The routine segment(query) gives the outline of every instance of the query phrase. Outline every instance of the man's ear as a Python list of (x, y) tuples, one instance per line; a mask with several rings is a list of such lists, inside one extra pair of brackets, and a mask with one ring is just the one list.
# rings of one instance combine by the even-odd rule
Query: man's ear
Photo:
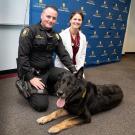
[(40, 18), (42, 21), (43, 17), (43, 13), (42, 12)]
[(81, 79), (83, 79), (84, 68), (82, 67), (77, 71), (76, 75), (75, 73), (76, 78)]

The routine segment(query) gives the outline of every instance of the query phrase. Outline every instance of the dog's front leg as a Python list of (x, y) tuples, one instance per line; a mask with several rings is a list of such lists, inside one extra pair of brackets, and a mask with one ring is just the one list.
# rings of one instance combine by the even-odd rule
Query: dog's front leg
[(84, 106), (84, 115), (83, 116), (86, 123), (90, 123), (91, 121), (91, 114), (87, 106)]
[(52, 134), (57, 133), (63, 130), (74, 126), (75, 125), (77, 125), (85, 122), (83, 121), (85, 120), (78, 118), (78, 116), (74, 117), (72, 117), (65, 120), (51, 127), (48, 131), (48, 133), (52, 133), (50, 134), (54, 133)]
[(55, 119), (59, 118), (59, 117), (68, 115), (68, 112), (66, 110), (62, 109), (59, 109), (46, 116), (40, 117), (42, 118), (37, 119), (37, 123), (42, 124), (44, 124)]

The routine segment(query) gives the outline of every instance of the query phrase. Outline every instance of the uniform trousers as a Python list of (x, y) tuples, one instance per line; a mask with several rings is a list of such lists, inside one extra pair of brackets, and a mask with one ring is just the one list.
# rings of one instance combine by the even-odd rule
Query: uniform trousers
[(41, 112), (42, 111), (46, 111), (48, 107), (49, 103), (49, 95), (56, 95), (56, 91), (54, 87), (58, 77), (60, 76), (58, 75), (64, 72), (71, 72), (69, 71), (68, 71), (65, 69), (54, 67), (53, 67), (44, 74), (41, 73), (41, 76), (40, 76), (42, 80), (42, 81), (45, 85), (46, 86), (45, 88), (45, 92), (41, 94), (42, 93), (35, 93), (31, 95), (28, 99), (29, 102), (32, 108), (33, 108), (37, 111)]

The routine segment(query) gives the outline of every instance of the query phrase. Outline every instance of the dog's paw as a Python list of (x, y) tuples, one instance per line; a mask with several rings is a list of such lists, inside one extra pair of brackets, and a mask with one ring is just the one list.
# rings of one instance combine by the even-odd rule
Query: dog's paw
[(44, 124), (48, 122), (47, 116), (43, 116), (45, 117), (41, 117), (36, 120), (38, 124)]
[(48, 131), (48, 133), (53, 134), (60, 132), (61, 130), (58, 126), (55, 126), (51, 127)]

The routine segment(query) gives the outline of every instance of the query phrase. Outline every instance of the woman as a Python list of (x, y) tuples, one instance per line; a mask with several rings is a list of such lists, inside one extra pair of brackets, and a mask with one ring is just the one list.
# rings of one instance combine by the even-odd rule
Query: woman
[[(70, 17), (70, 27), (61, 32), (60, 35), (62, 39), (64, 45), (70, 56), (72, 60), (74, 65), (75, 65), (77, 70), (78, 70), (82, 67), (83, 67), (85, 62), (86, 50), (87, 44), (85, 35), (80, 31), (81, 26), (82, 24), (82, 22), (84, 18), (83, 13), (80, 11), (76, 11), (72, 13)], [(58, 67), (62, 68), (66, 68), (61, 62), (58, 57), (57, 55), (55, 61), (55, 66)]]

